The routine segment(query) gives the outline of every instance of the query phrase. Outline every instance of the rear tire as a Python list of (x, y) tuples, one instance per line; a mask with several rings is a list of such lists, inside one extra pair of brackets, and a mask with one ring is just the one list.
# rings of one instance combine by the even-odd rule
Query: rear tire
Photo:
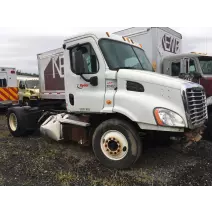
[(93, 135), (92, 144), (94, 153), (97, 158), (100, 162), (100, 163), (109, 168), (122, 169), (126, 169), (131, 167), (139, 158), (141, 154), (142, 148), (142, 143), (138, 133), (136, 129), (133, 125), (128, 122), (124, 120), (115, 119), (111, 119), (104, 122), (99, 125), (96, 129)]
[(11, 134), (15, 137), (20, 137), (28, 134), (27, 133), (27, 132), (24, 121), (23, 120), (21, 117), (21, 112), (18, 110), (10, 110), (7, 115), (7, 122), (8, 128)]

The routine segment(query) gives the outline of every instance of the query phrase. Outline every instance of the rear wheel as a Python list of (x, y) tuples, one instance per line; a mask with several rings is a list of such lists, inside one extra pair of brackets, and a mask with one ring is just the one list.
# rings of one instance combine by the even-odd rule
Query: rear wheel
[(10, 110), (7, 115), (7, 122), (8, 128), (10, 132), (14, 137), (18, 137), (23, 136), (27, 134), (26, 128), (24, 124), (24, 120), (22, 118), (21, 120), (21, 115), (20, 111), (12, 110)]
[(94, 152), (98, 160), (105, 166), (111, 168), (123, 169), (130, 168), (139, 158), (141, 154), (142, 146), (141, 140), (136, 129), (128, 122), (124, 120), (115, 119), (111, 119), (104, 122), (99, 125), (95, 131), (93, 136), (92, 143)]

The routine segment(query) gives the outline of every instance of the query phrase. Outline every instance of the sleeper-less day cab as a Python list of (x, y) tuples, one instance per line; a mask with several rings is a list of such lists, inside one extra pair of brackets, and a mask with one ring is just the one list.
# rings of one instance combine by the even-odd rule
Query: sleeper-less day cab
[[(87, 33), (75, 36), (64, 41), (63, 50), (59, 49), (43, 54), (38, 55), (41, 97), (45, 103), (47, 99), (58, 100), (63, 100), (62, 95), (64, 95), (66, 104), (66, 110), (62, 111), (51, 110), (53, 105), (46, 109), (42, 107), (35, 108), (25, 107), (19, 107), (10, 109), (8, 115), (8, 126), (11, 133), (15, 136), (21, 136), (38, 127), (43, 135), (57, 141), (66, 140), (76, 141), (80, 144), (86, 145), (92, 144), (94, 152), (99, 161), (105, 166), (115, 168), (128, 168), (137, 161), (141, 154), (143, 137), (148, 134), (162, 132), (166, 135), (176, 134), (180, 137), (186, 136), (187, 141), (199, 141), (206, 118), (200, 121), (193, 122), (189, 112), (189, 93), (200, 93), (205, 99), (205, 95), (203, 87), (197, 84), (155, 73), (143, 49), (131, 40), (127, 40), (123, 37), (106, 33)], [(201, 110), (207, 110), (206, 104), (202, 104)], [(61, 82), (64, 81), (64, 88)], [(194, 132), (196, 136), (192, 136)], [(59, 84), (56, 83), (58, 79)]]

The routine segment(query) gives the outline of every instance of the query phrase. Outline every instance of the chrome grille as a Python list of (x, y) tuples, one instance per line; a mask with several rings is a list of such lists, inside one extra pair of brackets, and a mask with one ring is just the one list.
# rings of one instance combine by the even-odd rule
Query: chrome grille
[(188, 88), (186, 91), (187, 98), (188, 104), (188, 111), (190, 119), (191, 124), (194, 126), (196, 126), (202, 124), (207, 118), (207, 111), (206, 100), (206, 96), (203, 88)]

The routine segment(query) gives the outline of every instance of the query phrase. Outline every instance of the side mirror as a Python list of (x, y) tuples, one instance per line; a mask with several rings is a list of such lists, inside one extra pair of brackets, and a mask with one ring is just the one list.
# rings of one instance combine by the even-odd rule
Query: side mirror
[(75, 65), (76, 73), (77, 75), (81, 75), (85, 72), (84, 61), (83, 56), (81, 51), (77, 51), (77, 53), (76, 51), (74, 55), (75, 59)]

